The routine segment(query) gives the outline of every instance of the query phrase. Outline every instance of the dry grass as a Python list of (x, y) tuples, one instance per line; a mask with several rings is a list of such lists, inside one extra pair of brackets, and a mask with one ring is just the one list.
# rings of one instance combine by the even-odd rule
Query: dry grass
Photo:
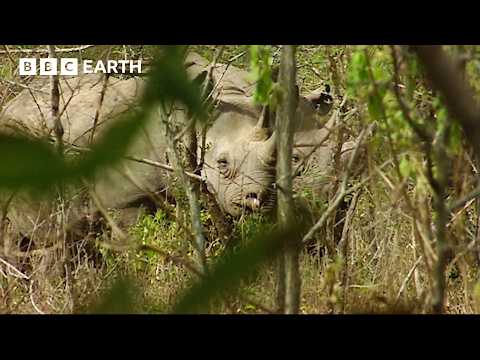
[[(301, 258), (302, 292), (301, 312), (306, 314), (327, 313), (427, 313), (431, 284), (424, 264), (421, 260), (413, 273), (412, 268), (420, 255), (412, 233), (411, 221), (404, 216), (399, 209), (393, 209), (388, 201), (374, 211), (374, 221), (365, 218), (365, 209), (370, 203), (366, 197), (360, 199), (348, 239), (349, 251), (346, 260), (338, 255), (314, 256), (305, 252)], [(76, 259), (74, 278), (77, 308), (82, 308), (92, 303), (120, 276), (129, 275), (140, 289), (137, 306), (139, 312), (167, 312), (174, 304), (175, 299), (195, 276), (185, 267), (163, 259), (152, 253), (102, 251), (103, 257), (99, 264), (94, 264), (85, 253)], [(14, 278), (10, 276), (2, 277), (2, 297), (1, 312), (6, 313), (65, 313), (69, 297), (62, 272), (54, 266), (62, 261), (58, 258), (51, 261), (51, 266), (40, 276), (34, 276), (33, 290), (31, 281)], [(211, 311), (217, 313), (263, 313), (256, 304), (260, 304), (269, 309), (274, 309), (274, 277), (273, 266), (263, 266), (254, 281), (242, 287), (242, 294), (254, 303), (233, 298), (224, 303), (214, 305)], [(145, 241), (158, 246), (164, 251), (181, 255), (183, 259), (193, 262), (194, 258), (192, 250), (184, 239), (178, 239), (174, 224), (149, 225), (144, 222), (134, 230), (136, 241)], [(466, 272), (450, 276), (448, 290), (448, 313), (472, 313), (479, 310), (472, 296), (476, 282), (473, 268)], [(39, 256), (31, 260), (31, 269), (39, 269), (46, 256)], [(212, 261), (220, 253), (219, 249), (212, 249), (208, 255)], [(404, 287), (399, 297), (399, 290)]]
[[(425, 226), (431, 226), (426, 220), (417, 218), (418, 214), (431, 212), (430, 207), (413, 213), (398, 192), (398, 184), (389, 184), (386, 179), (395, 179), (395, 169), (387, 168), (383, 177), (377, 174), (359, 196), (357, 206), (352, 215), (346, 242), (348, 250), (346, 256), (337, 253), (315, 256), (305, 251), (301, 258), (302, 289), (301, 312), (306, 314), (329, 313), (429, 313), (432, 279), (422, 248), (427, 245), (416, 232), (414, 221), (419, 220)], [(196, 276), (180, 263), (166, 260), (154, 252), (118, 251), (106, 249), (93, 243), (95, 237), (76, 243), (72, 277), (75, 289), (75, 308), (80, 312), (97, 303), (102, 294), (118, 277), (129, 276), (140, 290), (136, 293), (134, 312), (169, 312), (176, 298)], [(68, 313), (70, 297), (63, 270), (64, 248), (31, 255), (26, 263), (1, 256), (30, 279), (22, 279), (7, 264), (0, 264), (0, 313)], [(447, 312), (455, 314), (480, 312), (480, 288), (478, 280), (478, 264), (471, 260), (472, 253), (464, 250), (470, 241), (465, 229), (470, 226), (476, 213), (472, 205), (469, 217), (460, 217), (457, 223), (457, 245), (454, 252), (455, 262), (448, 270)], [(193, 249), (177, 224), (158, 213), (156, 218), (145, 216), (131, 231), (134, 244), (146, 243), (157, 246), (165, 252), (189, 262), (194, 262)], [(256, 277), (241, 287), (240, 295), (212, 305), (211, 313), (261, 313), (274, 308), (274, 267), (266, 264), (259, 271)], [(303, 88), (312, 90), (320, 74), (327, 73), (332, 65), (319, 52), (318, 47), (307, 46), (299, 54), (299, 77)], [(4, 55), (0, 58), (0, 78), (18, 82), (13, 64), (18, 55), (14, 54), (11, 59)], [(246, 242), (262, 221), (253, 217), (237, 223), (235, 230)], [(12, 98), (21, 88), (3, 81), (0, 86), (2, 104)], [(212, 262), (222, 253), (223, 245), (214, 241), (208, 248), (208, 259)], [(247, 51), (246, 47), (227, 47), (220, 62)], [(54, 230), (49, 242), (54, 243), (63, 234), (53, 219)], [(235, 65), (248, 66), (248, 53), (236, 59)], [(194, 47), (208, 57), (213, 54), (213, 47)], [(147, 57), (148, 49), (128, 49), (130, 55), (142, 50)], [(414, 187), (407, 190), (412, 199), (417, 195)], [(344, 76), (345, 66), (341, 63), (338, 76)], [(123, 47), (114, 48), (113, 54), (122, 54)], [(349, 51), (344, 47), (334, 47), (336, 52)], [(332, 231), (328, 230), (320, 236), (332, 237)], [(89, 49), (91, 55), (105, 49)], [(204, 224), (208, 225), (208, 214), (203, 214)], [(381, 163), (377, 158), (371, 158), (370, 163)]]

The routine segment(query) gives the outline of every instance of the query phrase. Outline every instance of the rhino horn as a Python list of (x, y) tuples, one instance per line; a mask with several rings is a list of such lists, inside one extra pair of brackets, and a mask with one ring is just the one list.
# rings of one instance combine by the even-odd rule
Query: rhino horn
[(262, 110), (262, 112), (259, 118), (259, 119), (253, 129), (252, 138), (253, 141), (265, 141), (269, 139), (270, 132), (271, 130), (269, 126), (269, 108), (268, 106), (264, 106)]
[(269, 108), (268, 106), (264, 106), (262, 110), (261, 114), (257, 123), (256, 126), (257, 129), (268, 129), (269, 127)]
[(275, 130), (270, 137), (266, 140), (265, 144), (266, 154), (273, 156), (275, 154), (276, 146), (276, 130)]

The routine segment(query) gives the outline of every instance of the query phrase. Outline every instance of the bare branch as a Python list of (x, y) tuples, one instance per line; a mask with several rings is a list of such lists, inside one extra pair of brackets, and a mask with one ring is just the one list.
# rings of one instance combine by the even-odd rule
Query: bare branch
[(178, 154), (176, 144), (174, 140), (175, 137), (170, 127), (171, 115), (172, 111), (171, 110), (166, 114), (161, 114), (162, 123), (167, 134), (166, 138), (170, 154), (173, 167), (185, 190), (189, 203), (192, 231), (195, 241), (194, 243), (199, 265), (203, 273), (207, 273), (207, 267), (205, 251), (205, 238), (200, 217), (200, 212), (198, 200), (198, 195), (193, 186), (185, 174), (185, 170)]
[(34, 284), (33, 280), (30, 281), (29, 290), (29, 294), (31, 303), (36, 312), (40, 314), (45, 314), (45, 312), (44, 312), (39, 308), (34, 300), (33, 285)]
[(35, 92), (39, 92), (45, 94), (50, 94), (49, 92), (26, 85), (25, 84), (10, 80), (2, 78), (0, 78), (0, 81), (10, 85), (21, 87), (21, 88), (30, 90)]
[[(277, 219), (280, 227), (285, 228), (292, 222), (295, 217), (292, 193), (292, 165), (291, 161), (293, 145), (295, 112), (297, 107), (296, 84), (295, 51), (295, 47), (291, 45), (282, 46), (279, 80), (284, 95), (278, 110), (276, 122), (278, 134), (277, 139), (277, 186), (278, 192)], [(279, 287), (280, 292), (284, 292), (285, 299), (284, 304), (286, 314), (294, 314), (299, 312), (300, 302), (300, 290), (299, 257), (300, 243), (298, 237), (292, 237), (289, 243), (285, 243), (284, 263), (279, 265), (285, 267), (285, 271), (280, 271), (278, 275), (279, 281), (284, 281), (284, 287)]]
[(366, 182), (368, 178), (363, 180), (361, 183), (349, 189), (347, 189), (348, 182), (350, 178), (351, 169), (356, 160), (359, 149), (363, 141), (364, 136), (370, 131), (374, 124), (371, 124), (369, 127), (364, 129), (359, 136), (357, 143), (348, 163), (347, 168), (344, 174), (343, 180), (340, 188), (333, 202), (322, 215), (315, 225), (311, 228), (303, 238), (302, 243), (307, 244), (313, 237), (316, 232), (323, 226), (325, 222), (328, 218), (335, 210), (338, 207), (345, 197), (347, 195), (353, 191)]
[(399, 290), (395, 299), (395, 304), (397, 304), (405, 288), (413, 274), (415, 270), (419, 264), (422, 259), (422, 256), (419, 256), (403, 281), (401, 286)]
[(396, 98), (401, 110), (404, 117), (410, 126), (415, 132), (421, 140), (427, 144), (431, 144), (433, 137), (427, 130), (423, 128), (414, 121), (413, 120), (410, 115), (410, 112), (407, 105), (401, 96), (399, 88), (400, 88), (399, 65), (397, 51), (394, 45), (391, 46), (394, 69), (394, 84), (393, 88)]
[[(132, 157), (130, 156), (125, 156), (126, 159), (141, 163), (147, 164), (156, 167), (169, 171), (173, 172), (176, 170), (171, 166), (154, 161), (146, 159)], [(194, 180), (202, 182), (203, 180), (200, 176), (190, 172), (184, 170), (184, 174)]]
[[(59, 86), (59, 75), (51, 75), (50, 79), (51, 89), (51, 125), (53, 128), (56, 138), (58, 148), (61, 153), (63, 146), (63, 138), (64, 130), (59, 115), (59, 103), (60, 99)], [(54, 45), (48, 45), (49, 56), (52, 58), (57, 58), (55, 51)]]
[[(143, 244), (137, 247), (137, 251), (153, 251), (159, 255), (167, 261), (172, 263), (180, 267), (184, 267), (192, 273), (201, 278), (205, 277), (202, 271), (189, 261), (177, 255), (172, 255), (161, 249), (157, 246), (150, 244)], [(241, 294), (237, 294), (237, 297), (242, 301), (253, 305), (258, 308), (267, 313), (274, 313), (274, 311), (255, 301), (248, 297)]]
[(10, 275), (17, 278), (27, 279), (28, 281), (29, 277), (19, 270), (14, 266), (2, 258), (0, 256), (0, 263), (6, 266), (6, 267), (8, 271), (8, 275)]
[[(97, 108), (95, 114), (92, 130), (90, 136), (90, 141), (89, 139), (90, 145), (93, 141), (93, 140), (101, 110), (104, 100), (105, 95), (107, 88), (108, 82), (110, 75), (110, 73), (106, 73), (108, 74), (104, 74), (103, 81), (102, 89), (100, 94), (98, 103)], [(73, 96), (73, 91), (72, 94)]]
[[(157, 167), (170, 172), (174, 172), (175, 170), (173, 167), (159, 162), (148, 159), (135, 157), (127, 155), (123, 157), (128, 160), (146, 164), (152, 166)], [(69, 144), (73, 150), (80, 152), (88, 152), (93, 151), (89, 148), (82, 147), (71, 144)], [(185, 175), (197, 181), (203, 182), (202, 177), (196, 174), (186, 171), (184, 171)]]
[(480, 159), (480, 108), (477, 102), (474, 98), (474, 93), (472, 89), (463, 79), (462, 75), (458, 70), (453, 61), (446, 55), (441, 46), (413, 46), (411, 47), (425, 67), (427, 75), (434, 87), (442, 94), (446, 106), (453, 118), (460, 123), (468, 140), (473, 148), (475, 152), (477, 159)]
[[(35, 49), (16, 49), (0, 50), (0, 54), (6, 54), (10, 53), (11, 54), (15, 53), (28, 54), (48, 54), (49, 52), (50, 51), (43, 48), (37, 48)], [(82, 51), (92, 47), (96, 45), (83, 45), (79, 47), (65, 48), (54, 48), (55, 53), (65, 53)]]

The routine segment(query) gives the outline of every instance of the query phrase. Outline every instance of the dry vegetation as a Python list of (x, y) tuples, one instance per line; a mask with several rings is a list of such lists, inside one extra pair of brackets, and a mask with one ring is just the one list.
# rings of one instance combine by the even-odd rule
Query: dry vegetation
[[(387, 46), (364, 47), (346, 46), (301, 46), (297, 52), (298, 80), (301, 93), (313, 90), (323, 84), (330, 84), (337, 108), (343, 96), (348, 95), (344, 113), (356, 108), (344, 131), (344, 140), (355, 137), (366, 124), (378, 122), (378, 129), (368, 143), (368, 151), (361, 160), (364, 165), (361, 179), (368, 179), (358, 190), (348, 196), (350, 200), (345, 219), (331, 216), (324, 230), (317, 234), (316, 240), (322, 244), (333, 243), (335, 220), (345, 222), (342, 239), (346, 252), (326, 246), (320, 254), (306, 250), (301, 253), (301, 276), (302, 286), (300, 312), (309, 314), (340, 313), (430, 313), (435, 279), (434, 267), (437, 260), (434, 207), (425, 148), (415, 132), (404, 119), (392, 87), (394, 80), (394, 67), (391, 48)], [(196, 275), (191, 268), (195, 261), (194, 250), (186, 238), (181, 222), (171, 219), (159, 210), (155, 216), (145, 215), (129, 232), (137, 244), (151, 247), (143, 250), (114, 250), (95, 245), (95, 237), (110, 236), (97, 234), (77, 245), (72, 255), (72, 272), (68, 285), (62, 269), (65, 265), (64, 252), (30, 248), (31, 256), (13, 261), (0, 253), (0, 313), (56, 313), (93, 311), (132, 312), (170, 312), (177, 298)], [(480, 285), (478, 274), (480, 244), (478, 238), (480, 202), (474, 198), (452, 211), (447, 223), (446, 313), (475, 313), (480, 311)], [(271, 313), (275, 307), (275, 267), (269, 263), (263, 265), (254, 275), (243, 282), (239, 293), (211, 304), (210, 313)], [(412, 69), (413, 55), (398, 48), (402, 94), (415, 121), (423, 125), (434, 119), (445, 119), (445, 110), (418, 70)], [(446, 205), (470, 193), (477, 184), (477, 167), (470, 148), (454, 126), (446, 150), (450, 162), (448, 188), (444, 198)], [(24, 87), (16, 69), (20, 47), (10, 46), (0, 48), (0, 104), (4, 104)], [(81, 51), (84, 58), (142, 58), (148, 60), (153, 52), (150, 46), (94, 46)], [(475, 89), (480, 89), (478, 66), (480, 47), (447, 47), (449, 53), (465, 58), (466, 77)], [(272, 226), (270, 220), (255, 215), (234, 221), (234, 232), (245, 243), (262, 228)], [(209, 211), (202, 210), (201, 219), (210, 239), (207, 245), (207, 262), (214, 263), (221, 255), (225, 245), (216, 238)], [(249, 68), (249, 46), (226, 46), (219, 61), (224, 62), (234, 59), (233, 65)], [(310, 201), (314, 220), (318, 219), (336, 194), (333, 190), (327, 199), (312, 199), (308, 193), (298, 194)], [(386, 91), (379, 106), (371, 96), (376, 90), (369, 81), (372, 75), (377, 85)], [(194, 50), (210, 59), (214, 57), (216, 46), (193, 46)], [(2, 220), (3, 241), (8, 238), (8, 221)], [(354, 79), (355, 72), (370, 71), (366, 79)], [(63, 228), (57, 223), (51, 236), (61, 236)], [(278, 47), (271, 46), (274, 62), (278, 62)], [(111, 309), (108, 296), (120, 298)], [(128, 284), (114, 282), (123, 277), (130, 279)], [(365, 68), (354, 69), (363, 66), (364, 56), (369, 62)]]

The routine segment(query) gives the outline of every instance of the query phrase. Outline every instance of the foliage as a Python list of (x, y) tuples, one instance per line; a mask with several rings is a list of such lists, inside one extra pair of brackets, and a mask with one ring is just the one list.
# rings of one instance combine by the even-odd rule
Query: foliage
[(183, 103), (189, 112), (201, 119), (205, 119), (206, 114), (202, 104), (198, 84), (192, 83), (188, 78), (182, 63), (182, 50), (176, 47), (167, 47), (154, 64), (146, 87), (144, 96), (140, 103), (138, 108), (121, 117), (107, 131), (100, 141), (92, 145), (92, 151), (77, 157), (73, 160), (64, 158), (52, 147), (39, 140), (15, 136), (2, 135), (0, 139), (0, 151), (2, 162), (7, 165), (0, 169), (0, 188), (14, 189), (21, 188), (38, 189), (42, 190), (57, 184), (76, 181), (83, 178), (90, 178), (102, 167), (114, 165), (124, 154), (126, 150), (148, 118), (148, 114), (156, 104), (161, 103), (165, 107), (175, 101)]
[(233, 251), (229, 250), (218, 261), (204, 277), (200, 281), (193, 284), (179, 300), (173, 312), (177, 313), (205, 312), (209, 303), (217, 297), (235, 293), (238, 289), (241, 280), (249, 277), (249, 275), (255, 274), (257, 267), (266, 262), (273, 259), (280, 252), (283, 239), (295, 236), (301, 229), (292, 225), (288, 230), (272, 232), (262, 232), (254, 237), (248, 245), (241, 246)]
[(128, 314), (136, 311), (135, 301), (139, 290), (132, 279), (125, 278), (121, 278), (112, 283), (110, 288), (103, 293), (99, 298), (98, 302), (93, 304), (89, 309), (85, 309), (83, 312), (97, 314)]
[(266, 46), (252, 45), (250, 48), (250, 61), (251, 77), (256, 83), (254, 95), (254, 101), (259, 104), (265, 105), (269, 103), (274, 84), (272, 78), (272, 59), (270, 49)]
[[(367, 158), (364, 162), (365, 176), (369, 177), (353, 212), (347, 239), (348, 253), (317, 257), (307, 253), (302, 254), (302, 312), (396, 312), (401, 304), (409, 304), (408, 311), (427, 312), (431, 282), (431, 267), (435, 260), (436, 243), (433, 222), (437, 216), (431, 205), (433, 191), (428, 176), (428, 147), (447, 129), (446, 151), (451, 169), (446, 199), (450, 201), (469, 193), (475, 185), (477, 165), (472, 162), (460, 128), (448, 113), (442, 98), (431, 89), (415, 56), (403, 48), (397, 47), (400, 95), (407, 107), (407, 114), (402, 110), (394, 90), (395, 74), (391, 46), (300, 46), (298, 50), (298, 81), (302, 92), (316, 88), (319, 83), (334, 82), (336, 96), (348, 95), (340, 116), (355, 109), (355, 115), (348, 120), (346, 138), (353, 139), (365, 125), (374, 123), (378, 126), (368, 144)], [(280, 240), (287, 234), (278, 233), (269, 217), (252, 215), (235, 222), (233, 237), (238, 245), (231, 248), (214, 245), (209, 250), (209, 272), (200, 278), (184, 266), (164, 258), (152, 250), (141, 252), (134, 250), (123, 253), (102, 249), (102, 264), (97, 270), (83, 262), (75, 274), (79, 293), (89, 293), (96, 301), (79, 312), (97, 313), (162, 312), (190, 313), (195, 312), (231, 312), (252, 313), (261, 311), (254, 301), (240, 300), (242, 295), (259, 299), (258, 303), (269, 305), (274, 287), (271, 262), (278, 253)], [(0, 140), (0, 189), (26, 189), (38, 194), (63, 183), (77, 184), (79, 179), (92, 177), (100, 169), (118, 161), (147, 119), (148, 112), (160, 104), (166, 112), (174, 101), (182, 103), (192, 115), (204, 120), (207, 116), (200, 94), (200, 83), (189, 81), (180, 62), (186, 47), (127, 46), (127, 50), (134, 56), (146, 56), (154, 59), (145, 96), (139, 107), (124, 115), (102, 140), (95, 144), (92, 152), (74, 158), (63, 156), (49, 143), (29, 138), (1, 135)], [(472, 202), (450, 216), (447, 231), (452, 256), (448, 274), (449, 312), (478, 312), (480, 308), (480, 288), (477, 277), (478, 268), (473, 249), (478, 223), (478, 204)], [(225, 62), (239, 54), (232, 64), (249, 68), (256, 85), (254, 96), (259, 105), (275, 103), (275, 86), (272, 80), (276, 58), (274, 46), (226, 46), (220, 62)], [(154, 215), (146, 215), (129, 231), (135, 243), (153, 245), (168, 254), (180, 255), (187, 264), (193, 256), (180, 224), (160, 210)], [(469, 83), (478, 91), (480, 87), (478, 46), (448, 47), (452, 54), (470, 56), (465, 68)], [(16, 303), (29, 302), (29, 289), (19, 281), (4, 281), (1, 288), (8, 311), (15, 311)], [(328, 206), (332, 193), (318, 198), (307, 188), (297, 193), (298, 200), (306, 201), (313, 210), (312, 220), (317, 220)], [(407, 115), (422, 129), (431, 134), (433, 139), (430, 145), (420, 138), (407, 119)], [(195, 46), (211, 60), (215, 53), (215, 46)], [(0, 77), (14, 77), (14, 67), (0, 65)], [(52, 281), (52, 295), (61, 296), (64, 284)], [(212, 215), (202, 208), (201, 219), (204, 226), (212, 221)], [(332, 237), (333, 224), (318, 237), (329, 242)], [(110, 49), (113, 57), (123, 57), (125, 48), (121, 46)], [(437, 167), (433, 156), (432, 174), (437, 177)], [(9, 300), (10, 293), (27, 300)], [(380, 167), (385, 161), (390, 161), (388, 166)], [(93, 55), (96, 48), (87, 51)]]

